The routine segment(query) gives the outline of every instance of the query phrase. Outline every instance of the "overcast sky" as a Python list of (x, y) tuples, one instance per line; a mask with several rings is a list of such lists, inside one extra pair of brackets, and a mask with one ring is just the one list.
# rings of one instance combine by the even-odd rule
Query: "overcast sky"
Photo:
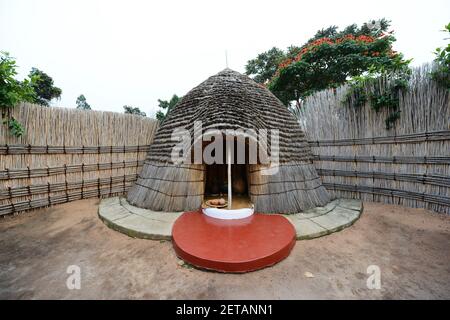
[(225, 68), (225, 50), (227, 50), (229, 67), (243, 73), (246, 62), (258, 54), (275, 46), (283, 49), (292, 44), (300, 45), (315, 34), (316, 30), (332, 25), (343, 27), (352, 23), (360, 24), (371, 19), (387, 18), (391, 21), (397, 40), (394, 49), (403, 52), (407, 58), (414, 58), (414, 66), (433, 60), (432, 50), (445, 44), (444, 33), (440, 32), (450, 20), (450, 0), (404, 1), (393, 0), (361, 1), (284, 1), (280, 0), (264, 1), (233, 0), (215, 1), (161, 1), (29, 0), (0, 0), (0, 50), (7, 51), (17, 59), (21, 79), (27, 75), (31, 67), (36, 67), (48, 73), (63, 92), (61, 100), (54, 102), (55, 106), (74, 107), (77, 95), (84, 94), (94, 110), (123, 111), (122, 106), (127, 104), (139, 107), (151, 117), (157, 112), (157, 98), (169, 99), (173, 93), (182, 95), (208, 77)]

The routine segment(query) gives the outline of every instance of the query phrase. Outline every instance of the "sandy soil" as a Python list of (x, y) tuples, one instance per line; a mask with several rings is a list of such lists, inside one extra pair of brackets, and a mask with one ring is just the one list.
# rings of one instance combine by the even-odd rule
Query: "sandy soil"
[[(351, 299), (450, 299), (450, 217), (436, 214), (423, 210), (371, 203), (365, 203), (365, 210), (360, 220), (351, 227), (340, 232), (318, 239), (298, 242), (289, 257), (273, 267), (243, 275), (223, 274), (202, 271), (185, 266), (181, 266), (169, 242), (133, 239), (109, 229), (97, 217), (97, 199), (74, 202), (17, 216), (0, 219), (0, 299), (43, 299), (97, 299), (120, 298), (169, 299), (183, 298), (188, 299), (334, 299), (338, 298)], [(81, 266), (81, 290), (70, 290), (66, 288), (67, 268), (70, 264)], [(366, 285), (368, 265), (378, 265), (381, 270), (381, 290), (369, 290)], [(314, 277), (305, 276), (306, 271), (312, 273)]]

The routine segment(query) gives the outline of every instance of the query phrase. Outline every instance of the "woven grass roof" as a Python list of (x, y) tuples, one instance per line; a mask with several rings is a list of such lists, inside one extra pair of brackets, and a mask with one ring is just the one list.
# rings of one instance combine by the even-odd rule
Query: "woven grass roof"
[(311, 160), (311, 152), (304, 135), (295, 118), (279, 100), (267, 89), (246, 76), (230, 69), (226, 69), (211, 77), (193, 89), (172, 109), (164, 123), (157, 132), (149, 154), (149, 160), (170, 162), (170, 155), (175, 143), (171, 139), (172, 132), (176, 128), (183, 127), (191, 132), (193, 138), (193, 131), (194, 121), (202, 121), (203, 131), (213, 128), (218, 129), (264, 129), (279, 129), (280, 162)]

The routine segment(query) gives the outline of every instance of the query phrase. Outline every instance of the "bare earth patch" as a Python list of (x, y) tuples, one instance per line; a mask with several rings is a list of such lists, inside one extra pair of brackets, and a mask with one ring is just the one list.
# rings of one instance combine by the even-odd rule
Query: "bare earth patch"
[[(207, 272), (183, 266), (176, 257), (170, 242), (134, 239), (110, 229), (101, 222), (97, 215), (98, 199), (89, 199), (34, 211), (17, 216), (0, 219), (0, 299), (104, 299), (113, 298), (176, 299), (358, 299), (450, 299), (450, 217), (429, 212), (424, 210), (372, 203), (364, 203), (365, 209), (360, 219), (352, 226), (340, 232), (314, 240), (298, 241), (290, 256), (279, 264), (259, 271), (241, 275)], [(378, 265), (381, 269), (382, 290), (368, 290), (366, 284), (367, 276), (366, 271), (369, 265)], [(68, 265), (77, 265), (81, 267), (81, 290), (68, 290), (66, 286)]]

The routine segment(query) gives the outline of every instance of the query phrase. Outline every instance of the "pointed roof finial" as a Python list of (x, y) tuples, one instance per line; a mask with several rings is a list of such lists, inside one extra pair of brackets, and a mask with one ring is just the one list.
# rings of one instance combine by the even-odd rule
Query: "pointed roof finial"
[(226, 69), (228, 69), (228, 59), (227, 50), (225, 50), (225, 55), (226, 65)]

